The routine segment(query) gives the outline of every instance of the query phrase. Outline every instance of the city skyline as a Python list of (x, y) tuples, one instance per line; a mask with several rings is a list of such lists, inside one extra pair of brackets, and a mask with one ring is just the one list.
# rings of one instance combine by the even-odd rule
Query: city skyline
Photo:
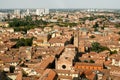
[(50, 0), (43, 0), (45, 1), (39, 0), (0, 0), (0, 80), (120, 80), (120, 7), (119, 3), (120, 1), (116, 0), (115, 1), (111, 0), (110, 1), (106, 0), (105, 1), (101, 0), (97, 1), (97, 0)]
[(71, 0), (48, 0), (50, 1), (44, 0), (45, 1), (37, 0), (29, 0), (31, 1), (25, 0), (18, 0), (20, 1), (16, 0), (0, 0), (0, 8), (4, 8), (2, 9), (7, 8), (101, 8), (116, 9), (120, 9), (119, 0), (113, 0), (115, 1), (111, 0), (107, 1), (109, 0), (98, 0), (100, 1), (94, 0), (73, 0), (75, 1)]

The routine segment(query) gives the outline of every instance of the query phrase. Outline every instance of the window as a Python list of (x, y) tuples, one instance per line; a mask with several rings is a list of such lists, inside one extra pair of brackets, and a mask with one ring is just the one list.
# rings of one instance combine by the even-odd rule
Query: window
[(65, 69), (66, 67), (66, 65), (62, 65), (62, 68)]

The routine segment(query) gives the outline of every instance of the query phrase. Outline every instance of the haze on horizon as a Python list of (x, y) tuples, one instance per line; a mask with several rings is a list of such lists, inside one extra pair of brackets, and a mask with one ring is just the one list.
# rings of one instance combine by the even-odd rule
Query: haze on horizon
[(120, 5), (118, 4), (120, 4), (120, 0), (0, 0), (0, 8), (4, 8), (2, 9), (7, 8), (103, 8), (116, 9), (120, 9)]

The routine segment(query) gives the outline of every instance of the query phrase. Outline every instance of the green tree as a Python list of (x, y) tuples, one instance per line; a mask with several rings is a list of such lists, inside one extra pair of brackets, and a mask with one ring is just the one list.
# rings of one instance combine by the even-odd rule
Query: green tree
[(99, 26), (100, 25), (96, 22), (94, 26), (93, 24), (93, 28), (98, 28)]
[(88, 61), (86, 60), (83, 61), (86, 63), (88, 63)]
[(90, 60), (90, 63), (95, 63), (95, 61), (94, 60)]
[(106, 47), (99, 44), (101, 43), (95, 42), (94, 41), (91, 45), (91, 47), (92, 45), (91, 50), (97, 52), (97, 53), (101, 52), (105, 50), (110, 50)]
[[(10, 27), (13, 27), (15, 31), (22, 31), (27, 32), (27, 30), (34, 28), (39, 27), (43, 28), (47, 26), (46, 25), (49, 23), (45, 21), (44, 22), (41, 18), (41, 20), (37, 20), (36, 18), (36, 20), (32, 20), (32, 17), (31, 16), (27, 16), (23, 19), (19, 19), (15, 18), (8, 22)], [(41, 25), (41, 26), (40, 27), (40, 25)]]
[(98, 28), (94, 28), (94, 32), (97, 32), (98, 30)]
[(113, 54), (117, 54), (117, 51), (116, 50), (112, 51), (110, 49), (110, 52), (111, 56)]
[(115, 26), (116, 28), (120, 28), (120, 23), (116, 23)]
[(95, 38), (95, 36), (93, 35), (91, 35), (90, 38)]
[(21, 38), (21, 40), (20, 38), (14, 46), (12, 47), (17, 48), (18, 48), (22, 46), (32, 46), (32, 44), (33, 38), (26, 38), (28, 39)]

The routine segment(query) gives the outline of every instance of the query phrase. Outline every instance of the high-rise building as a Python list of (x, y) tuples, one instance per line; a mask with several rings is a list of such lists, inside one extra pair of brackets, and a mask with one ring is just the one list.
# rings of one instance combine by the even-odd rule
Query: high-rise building
[(30, 10), (28, 8), (26, 11), (26, 15), (30, 15)]
[(36, 15), (38, 15), (42, 16), (44, 13), (44, 9), (36, 9)]
[(16, 15), (20, 15), (20, 10), (14, 10), (14, 14)]
[(49, 14), (49, 9), (36, 9), (36, 15), (40, 15), (41, 16), (45, 14)]
[(49, 14), (49, 9), (45, 9), (44, 15), (45, 14)]

